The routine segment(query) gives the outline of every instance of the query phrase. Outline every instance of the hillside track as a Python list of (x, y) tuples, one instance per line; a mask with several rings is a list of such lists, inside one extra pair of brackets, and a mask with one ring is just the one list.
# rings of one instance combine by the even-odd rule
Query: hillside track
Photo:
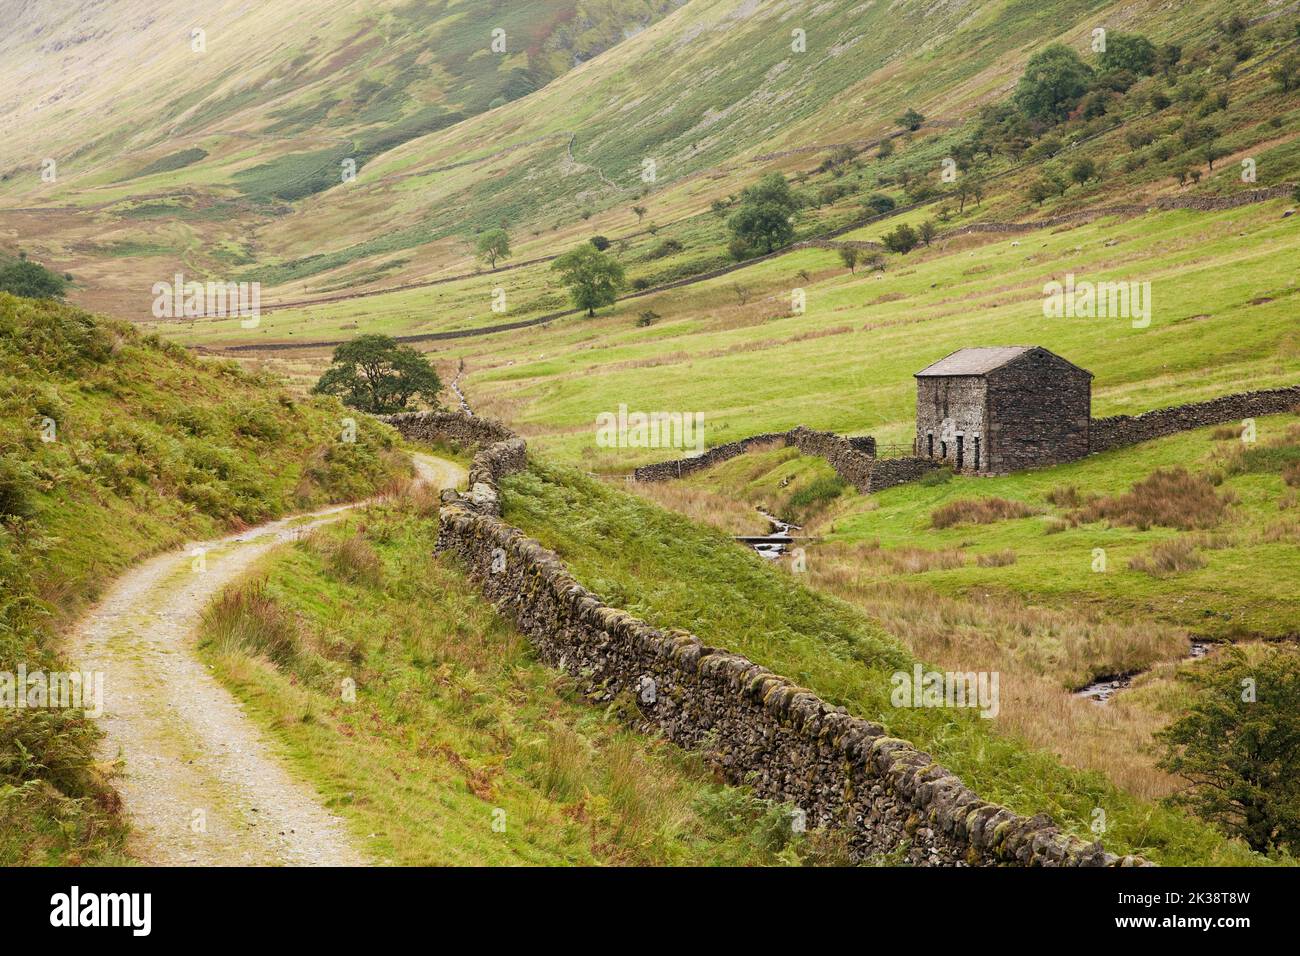
[[(265, 524), (203, 545), (203, 569), (196, 571), (193, 547), (174, 550), (145, 561), (119, 578), (73, 632), (68, 656), (84, 671), (104, 674), (104, 757), (124, 761), (118, 785), (132, 829), (127, 852), (143, 863), (154, 865), (363, 865), (369, 862), (352, 844), (343, 821), (323, 807), (313, 789), (291, 776), (272, 745), (242, 711), (242, 705), (215, 679), (197, 654), (196, 633), (204, 607), (224, 588), (238, 581), (271, 549), (343, 516), (356, 505), (341, 505)], [(426, 455), (416, 455), (417, 480), (441, 488), (463, 486), (467, 475), (460, 465)]]

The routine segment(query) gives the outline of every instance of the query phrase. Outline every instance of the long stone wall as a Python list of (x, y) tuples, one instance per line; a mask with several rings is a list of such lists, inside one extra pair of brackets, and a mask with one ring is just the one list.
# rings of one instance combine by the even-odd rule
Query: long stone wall
[[(499, 519), (498, 511), (450, 492), (441, 511), (437, 552), (456, 555), (485, 593), (526, 634), (544, 662), (569, 673), (594, 699), (629, 703), (633, 722), (698, 752), (732, 784), (750, 783), (760, 796), (794, 803), (806, 816), (808, 826), (842, 829), (856, 861), (894, 853), (912, 865), (1147, 866), (1141, 857), (1117, 857), (1096, 844), (1063, 833), (1044, 815), (1028, 818), (979, 797), (929, 755), (888, 734), (881, 725), (855, 717), (742, 656), (706, 645), (691, 633), (659, 631), (625, 611), (608, 606), (571, 576), (557, 555)], [(501, 477), (524, 464), (524, 441), (511, 437), (487, 443), (475, 457), (470, 476), (495, 490)], [(460, 440), (472, 426), (445, 416), (401, 417), (390, 421), (411, 438)]]
[(1092, 454), (1210, 425), (1221, 424), (1259, 415), (1276, 414), (1300, 406), (1300, 385), (1282, 388), (1233, 394), (1203, 402), (1186, 404), (1150, 411), (1135, 416), (1121, 415), (1091, 420), (1089, 449)]
[(680, 478), (742, 454), (761, 444), (782, 443), (798, 449), (801, 453), (824, 458), (843, 479), (862, 491), (867, 490), (870, 474), (875, 460), (876, 444), (872, 436), (844, 437), (831, 432), (816, 431), (803, 426), (798, 426), (786, 432), (759, 434), (711, 448), (702, 455), (654, 463), (636, 468), (632, 473), (636, 481), (659, 481)]

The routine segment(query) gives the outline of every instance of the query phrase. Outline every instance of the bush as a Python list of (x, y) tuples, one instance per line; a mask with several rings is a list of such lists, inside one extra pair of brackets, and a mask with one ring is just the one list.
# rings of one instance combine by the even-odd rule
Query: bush
[(910, 226), (906, 224), (900, 224), (893, 230), (882, 237), (883, 244), (889, 251), (901, 254), (906, 254), (916, 247), (920, 241), (918, 233)]
[(844, 480), (837, 475), (825, 475), (817, 478), (807, 485), (796, 490), (788, 500), (788, 507), (798, 520), (804, 520), (814, 511), (828, 504), (840, 495), (847, 486)]
[(65, 295), (67, 282), (64, 276), (50, 270), (39, 264), (27, 259), (20, 259), (0, 266), (0, 291), (23, 297), (37, 299), (60, 299)]
[(896, 207), (895, 199), (883, 193), (874, 193), (867, 198), (864, 204), (874, 215), (882, 215), (891, 211)]

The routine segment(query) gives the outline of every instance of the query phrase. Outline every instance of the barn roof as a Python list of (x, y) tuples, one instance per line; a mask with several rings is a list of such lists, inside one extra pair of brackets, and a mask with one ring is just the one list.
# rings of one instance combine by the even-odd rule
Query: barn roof
[(1031, 351), (1041, 351), (1071, 365), (1068, 361), (1038, 346), (963, 347), (916, 373), (914, 377), (982, 376)]

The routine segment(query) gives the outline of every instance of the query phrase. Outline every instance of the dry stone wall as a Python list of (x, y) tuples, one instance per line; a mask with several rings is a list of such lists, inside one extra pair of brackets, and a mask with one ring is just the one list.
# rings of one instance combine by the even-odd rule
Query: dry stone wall
[[(795, 804), (811, 826), (841, 828), (855, 860), (895, 854), (913, 865), (1146, 866), (1141, 857), (1117, 857), (1095, 844), (1064, 834), (1045, 816), (1025, 817), (979, 797), (929, 755), (888, 734), (881, 725), (855, 717), (742, 656), (709, 646), (690, 633), (659, 631), (625, 611), (607, 605), (570, 575), (558, 556), (500, 519), (498, 510), (450, 493), (441, 511), (437, 551), (457, 557), (491, 600), (525, 632), (543, 661), (572, 675), (589, 697), (604, 701), (624, 700), (633, 723), (699, 752), (733, 784), (750, 784), (760, 796)], [(511, 437), (486, 444), (473, 461), (471, 479), (495, 489), (501, 477), (524, 465), (524, 441)], [(392, 423), (410, 437), (459, 440), (473, 426), (444, 416), (402, 417)]]
[(876, 447), (875, 439), (870, 436), (844, 437), (831, 432), (816, 431), (803, 426), (798, 426), (786, 432), (759, 434), (711, 448), (702, 455), (654, 463), (636, 468), (633, 472), (634, 479), (640, 481), (659, 481), (680, 478), (742, 454), (757, 446), (773, 443), (782, 443), (796, 448), (803, 454), (824, 458), (843, 479), (862, 491), (867, 490), (871, 470), (875, 461)]
[(1300, 385), (1282, 388), (1234, 394), (1202, 402), (1185, 404), (1151, 411), (1134, 416), (1122, 415), (1091, 420), (1089, 452), (1100, 452), (1173, 434), (1182, 431), (1240, 420), (1249, 417), (1285, 412), (1300, 405)]
[(940, 461), (924, 457), (904, 457), (878, 460), (870, 476), (867, 492), (875, 492), (919, 479), (925, 474), (942, 466)]

